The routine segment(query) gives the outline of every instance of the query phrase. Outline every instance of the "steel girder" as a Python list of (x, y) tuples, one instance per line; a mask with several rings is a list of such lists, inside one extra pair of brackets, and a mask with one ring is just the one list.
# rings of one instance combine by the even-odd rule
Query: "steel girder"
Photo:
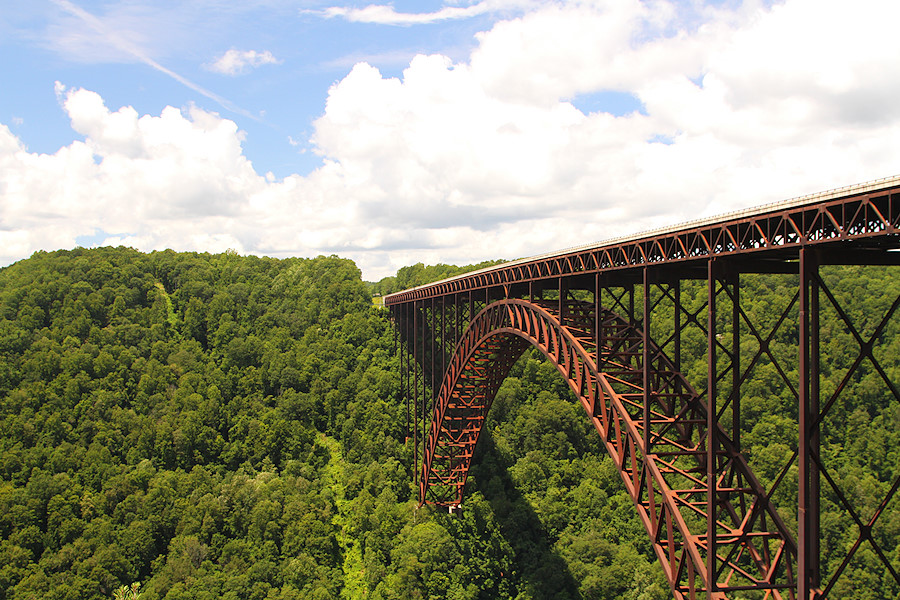
[(386, 296), (384, 300), (387, 306), (439, 296), (550, 278), (570, 276), (577, 273), (609, 272), (639, 268), (650, 265), (688, 265), (719, 257), (764, 257), (805, 247), (839, 248), (842, 253), (854, 248), (897, 247), (900, 230), (900, 176), (889, 179), (850, 187), (707, 220), (563, 251), (510, 262)]
[(741, 590), (763, 590), (766, 598), (794, 597), (797, 545), (741, 454), (703, 400), (660, 349), (638, 327), (602, 307), (596, 315), (596, 305), (563, 298), (556, 302), (505, 299), (490, 304), (474, 317), (456, 347), (434, 405), (419, 483), (422, 503), (451, 506), (459, 505), (478, 437), (495, 394), (513, 363), (530, 344), (540, 349), (558, 369), (580, 401), (617, 466), (676, 598), (722, 598)]

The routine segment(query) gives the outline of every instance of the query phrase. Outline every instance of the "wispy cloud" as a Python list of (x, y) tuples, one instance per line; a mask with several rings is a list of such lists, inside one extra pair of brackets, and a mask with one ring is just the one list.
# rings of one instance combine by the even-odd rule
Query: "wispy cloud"
[(78, 6), (67, 0), (52, 0), (54, 4), (81, 21), (107, 42), (116, 48), (130, 55), (139, 61), (168, 76), (194, 91), (214, 101), (227, 110), (258, 121), (258, 117), (227, 99), (206, 89), (157, 62), (138, 47), (105, 25), (102, 20)]
[(230, 49), (213, 62), (203, 66), (207, 69), (214, 72), (226, 75), (234, 76), (245, 73), (251, 69), (268, 64), (280, 64), (281, 62), (269, 51), (258, 52), (254, 50), (250, 50), (242, 51), (234, 49)]
[(443, 21), (465, 19), (512, 8), (524, 8), (535, 4), (526, 0), (483, 0), (469, 6), (445, 6), (437, 11), (426, 13), (411, 13), (397, 12), (392, 5), (370, 5), (363, 8), (329, 7), (317, 13), (326, 18), (340, 17), (352, 22), (400, 26), (407, 26), (434, 23)]

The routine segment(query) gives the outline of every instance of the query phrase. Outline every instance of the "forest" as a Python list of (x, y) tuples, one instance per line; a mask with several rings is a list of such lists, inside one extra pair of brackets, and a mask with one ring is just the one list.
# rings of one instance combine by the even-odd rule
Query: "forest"
[[(412, 448), (406, 437), (406, 408), (399, 389), (399, 357), (387, 312), (372, 305), (372, 297), (493, 264), (410, 266), (377, 283), (365, 283), (353, 262), (337, 257), (274, 259), (240, 255), (137, 251), (122, 247), (41, 252), (0, 271), (0, 600), (111, 598), (133, 584), (141, 599), (511, 599), (660, 600), (672, 597), (615, 467), (555, 367), (527, 351), (500, 389), (481, 441), (462, 511), (454, 515), (418, 505), (412, 481)], [(866, 519), (900, 474), (900, 405), (870, 365), (854, 367), (853, 333), (830, 311), (823, 316), (823, 353), (833, 358), (823, 390), (848, 377), (848, 399), (837, 405), (823, 444), (835, 474)], [(747, 390), (745, 448), (764, 482), (770, 482), (793, 451), (796, 405), (765, 361), (760, 362), (761, 382)], [(852, 309), (860, 332), (872, 331), (900, 292), (900, 283), (883, 268), (834, 268), (824, 274), (835, 295), (849, 298), (863, 285), (867, 304)], [(830, 598), (900, 599), (900, 588), (869, 547), (861, 548)], [(857, 534), (825, 490), (822, 561), (833, 571), (832, 549), (851, 545)], [(742, 281), (746, 310), (765, 319), (784, 295), (772, 278), (747, 275)], [(872, 534), (900, 571), (900, 500), (891, 500)], [(892, 382), (900, 381), (900, 342), (894, 316), (874, 352)], [(778, 334), (786, 347), (797, 332), (786, 326)]]

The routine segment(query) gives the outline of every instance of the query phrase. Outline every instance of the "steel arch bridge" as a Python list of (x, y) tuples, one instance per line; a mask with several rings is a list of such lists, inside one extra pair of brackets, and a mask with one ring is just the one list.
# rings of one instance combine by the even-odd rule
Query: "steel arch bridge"
[[(843, 400), (851, 377), (864, 362), (878, 374), (886, 402), (900, 402), (900, 393), (877, 347), (900, 306), (900, 297), (895, 298), (873, 332), (861, 332), (823, 279), (821, 269), (830, 265), (900, 265), (900, 176), (814, 195), (718, 218), (499, 265), (385, 297), (403, 350), (401, 380), (409, 411), (408, 430), (415, 446), (415, 473), (422, 503), (453, 507), (460, 506), (476, 445), (495, 395), (515, 362), (529, 346), (539, 349), (562, 375), (588, 415), (614, 462), (676, 598), (738, 598), (752, 589), (763, 598), (826, 599), (863, 545), (875, 552), (889, 577), (900, 582), (890, 557), (900, 549), (882, 548), (877, 533), (885, 525), (884, 510), (899, 495), (900, 477), (893, 481), (877, 509), (866, 515), (856, 510), (821, 454), (821, 438), (833, 406)], [(756, 477), (741, 446), (742, 392), (763, 360), (769, 363), (798, 403), (796, 451), (775, 480), (765, 487)], [(857, 343), (857, 356), (839, 386), (822, 393), (819, 318), (825, 307), (838, 316)], [(835, 500), (858, 535), (837, 568), (822, 572), (819, 508), (825, 495)], [(790, 291), (767, 329), (742, 308), (741, 276), (752, 273), (775, 275)], [(681, 338), (689, 331), (705, 336), (706, 380), (689, 382), (682, 372), (682, 362), (690, 359)], [(788, 360), (773, 349), (773, 339), (785, 327), (796, 327), (796, 347)], [(772, 500), (777, 489), (794, 485), (798, 504), (790, 514), (780, 514)], [(688, 304), (681, 294), (685, 286), (705, 288), (703, 305)]]

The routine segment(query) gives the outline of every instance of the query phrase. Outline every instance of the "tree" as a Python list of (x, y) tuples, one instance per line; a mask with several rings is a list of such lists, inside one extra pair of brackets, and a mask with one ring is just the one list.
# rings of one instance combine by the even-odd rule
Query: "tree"
[(141, 583), (135, 582), (127, 586), (125, 585), (121, 586), (113, 592), (113, 600), (138, 600), (141, 595), (139, 589)]

